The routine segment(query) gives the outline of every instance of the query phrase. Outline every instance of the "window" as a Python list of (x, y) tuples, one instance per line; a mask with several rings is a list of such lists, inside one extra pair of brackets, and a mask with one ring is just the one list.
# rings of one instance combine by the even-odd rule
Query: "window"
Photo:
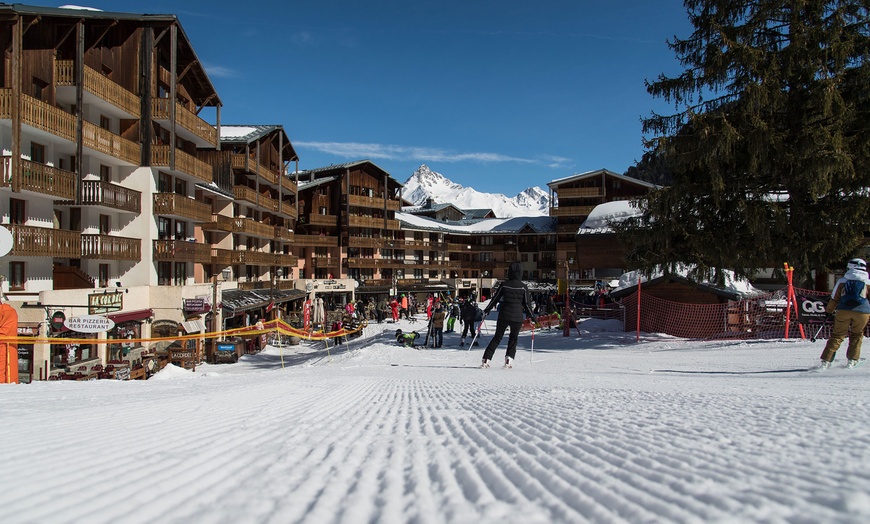
[(26, 203), (22, 200), (11, 198), (9, 199), (10, 213), (10, 219), (11, 223), (20, 225), (26, 223)]
[(175, 193), (181, 195), (187, 195), (187, 186), (188, 188), (187, 181), (180, 178), (175, 179)]
[(111, 166), (100, 165), (100, 180), (104, 182), (111, 182)]
[(171, 267), (172, 267), (170, 262), (159, 262), (157, 267), (158, 277), (158, 285), (163, 285), (163, 286), (171, 284)]
[(70, 208), (70, 220), (69, 229), (72, 231), (81, 231), (81, 215), (82, 213), (81, 208)]
[(99, 217), (99, 230), (101, 235), (109, 235), (111, 228), (111, 216), (102, 214)]
[(165, 173), (160, 172), (158, 178), (158, 182), (157, 186), (158, 192), (165, 193), (171, 192), (172, 184), (172, 177)]
[(100, 116), (100, 121), (99, 125), (102, 129), (111, 131), (111, 120), (107, 117), (103, 115)]
[(99, 287), (108, 287), (109, 277), (109, 264), (100, 264), (98, 268), (98, 278), (99, 284), (98, 282)]
[(322, 215), (327, 215), (327, 207), (323, 206), (320, 206), (319, 209), (319, 214)]
[(185, 240), (188, 238), (187, 231), (187, 223), (183, 221), (175, 221), (175, 239), (181, 240)]
[(25, 275), (25, 262), (10, 262), (9, 271), (10, 279), (9, 284), (10, 290), (21, 291), (25, 289), (26, 278)]
[(45, 163), (45, 147), (44, 145), (32, 142), (31, 145), (31, 162), (43, 164)]
[(162, 217), (158, 217), (157, 221), (158, 227), (158, 239), (164, 240), (169, 239), (171, 235), (171, 222), (168, 218)]
[(48, 85), (49, 84), (36, 77), (33, 77), (32, 82), (32, 88), (31, 95), (38, 100), (44, 100)]
[(187, 264), (183, 262), (176, 262), (175, 264), (174, 285), (180, 286), (185, 284), (187, 279)]

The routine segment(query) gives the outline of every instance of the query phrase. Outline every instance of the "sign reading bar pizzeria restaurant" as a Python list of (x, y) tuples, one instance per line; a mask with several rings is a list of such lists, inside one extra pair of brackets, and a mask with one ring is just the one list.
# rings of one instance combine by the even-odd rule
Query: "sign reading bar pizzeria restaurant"
[(123, 310), (123, 294), (119, 292), (113, 292), (111, 293), (99, 293), (88, 295), (88, 311), (89, 315), (103, 314)]
[(95, 315), (87, 315), (85, 316), (80, 316), (67, 318), (64, 322), (64, 326), (70, 330), (82, 333), (94, 333), (107, 332), (115, 327), (114, 321), (103, 316)]

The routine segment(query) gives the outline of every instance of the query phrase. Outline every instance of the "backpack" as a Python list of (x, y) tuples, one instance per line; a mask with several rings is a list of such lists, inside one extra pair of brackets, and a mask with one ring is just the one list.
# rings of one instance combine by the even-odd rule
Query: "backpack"
[(856, 307), (861, 304), (863, 298), (861, 295), (864, 288), (864, 282), (857, 280), (847, 280), (844, 284), (844, 288), (841, 300), (843, 304), (849, 307)]

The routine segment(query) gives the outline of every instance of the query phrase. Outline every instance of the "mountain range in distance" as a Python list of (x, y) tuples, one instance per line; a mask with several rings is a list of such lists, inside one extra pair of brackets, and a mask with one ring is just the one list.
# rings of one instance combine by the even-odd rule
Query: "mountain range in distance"
[(483, 193), (453, 182), (441, 174), (432, 170), (424, 163), (404, 183), (402, 198), (417, 206), (424, 206), (430, 197), (434, 203), (451, 204), (461, 209), (492, 209), (498, 218), (507, 218), (523, 216), (545, 216), (549, 214), (550, 200), (549, 193), (538, 187), (529, 187), (513, 198), (497, 193)]

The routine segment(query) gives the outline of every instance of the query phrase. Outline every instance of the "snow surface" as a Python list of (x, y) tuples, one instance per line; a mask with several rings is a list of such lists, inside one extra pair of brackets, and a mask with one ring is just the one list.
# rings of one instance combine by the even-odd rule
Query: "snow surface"
[[(4, 523), (291, 522), (484, 522), (537, 523), (568, 522), (727, 522), (864, 523), (870, 521), (870, 366), (843, 369), (844, 348), (833, 370), (814, 371), (823, 344), (800, 340), (703, 342), (656, 335), (623, 333), (619, 322), (587, 320), (566, 339), (557, 329), (522, 333), (514, 369), (477, 369), (483, 348), (458, 349), (458, 334), (446, 334), (444, 348), (421, 350), (398, 347), (391, 338), (395, 328), (422, 330), (423, 322), (369, 325), (363, 338), (328, 353), (321, 343), (267, 349), (233, 364), (200, 366), (193, 372), (170, 366), (148, 381), (45, 382), (0, 386), (0, 438), (4, 443), (0, 496)], [(494, 328), (493, 311), (480, 338), (487, 343)], [(504, 357), (504, 340), (495, 361)]]

